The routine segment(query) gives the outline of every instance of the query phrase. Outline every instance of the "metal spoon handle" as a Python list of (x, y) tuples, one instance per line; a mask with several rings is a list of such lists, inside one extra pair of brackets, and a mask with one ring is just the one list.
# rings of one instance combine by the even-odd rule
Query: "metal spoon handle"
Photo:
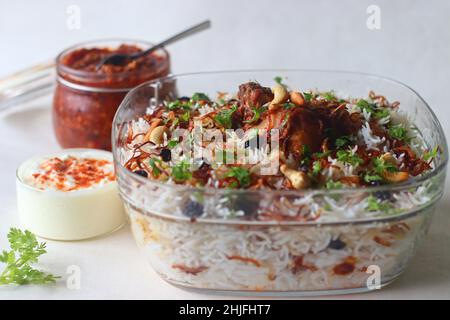
[(143, 56), (159, 48), (163, 47), (181, 39), (207, 29), (211, 26), (211, 24), (210, 20), (207, 20), (203, 22), (193, 26), (188, 29), (181, 32), (161, 42), (146, 50), (133, 55), (133, 59), (138, 57)]

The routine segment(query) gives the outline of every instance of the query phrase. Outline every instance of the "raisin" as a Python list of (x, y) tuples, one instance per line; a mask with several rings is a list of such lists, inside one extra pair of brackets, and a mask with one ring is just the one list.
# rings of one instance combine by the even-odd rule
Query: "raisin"
[(370, 181), (369, 184), (371, 186), (377, 186), (381, 185), (380, 181), (376, 180), (372, 180), (374, 181)]
[(163, 161), (168, 162), (171, 160), (171, 150), (166, 148), (164, 148), (160, 151), (160, 155)]
[(180, 101), (183, 102), (189, 102), (190, 101), (190, 97), (185, 96), (183, 96), (177, 99)]
[(193, 218), (200, 217), (203, 213), (203, 205), (200, 203), (195, 201), (189, 200), (186, 204), (182, 209), (182, 213), (186, 216)]
[(259, 208), (259, 201), (258, 197), (254, 197), (242, 195), (239, 195), (237, 199), (234, 202), (234, 210), (239, 211), (237, 210), (241, 210), (244, 212), (245, 216), (252, 216), (256, 215)]
[(144, 170), (140, 169), (141, 170), (135, 170), (134, 173), (138, 175), (146, 178), (148, 177), (148, 173)]
[(379, 191), (374, 193), (375, 197), (382, 201), (385, 201), (392, 200), (392, 194), (388, 191)]
[(338, 238), (334, 240), (331, 240), (328, 246), (328, 248), (330, 248), (336, 250), (340, 250), (346, 247), (346, 243), (341, 240)]

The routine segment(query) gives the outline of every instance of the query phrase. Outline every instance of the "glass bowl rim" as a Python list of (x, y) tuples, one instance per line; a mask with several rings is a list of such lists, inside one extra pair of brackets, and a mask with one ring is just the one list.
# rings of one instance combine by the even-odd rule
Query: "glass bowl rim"
[[(288, 196), (299, 196), (307, 194), (322, 195), (331, 195), (344, 194), (350, 192), (365, 192), (394, 191), (409, 188), (419, 187), (425, 182), (440, 174), (445, 171), (448, 161), (448, 149), (445, 135), (440, 122), (431, 108), (421, 95), (409, 86), (397, 80), (369, 73), (361, 72), (337, 70), (313, 69), (239, 69), (237, 70), (224, 70), (212, 71), (192, 72), (176, 74), (172, 74), (145, 82), (137, 86), (128, 92), (118, 108), (113, 120), (112, 131), (112, 150), (115, 166), (116, 164), (116, 173), (125, 171), (125, 175), (130, 177), (145, 185), (165, 188), (169, 188), (175, 191), (192, 192), (209, 192), (215, 195), (240, 195), (238, 194), (252, 195), (269, 192), (271, 195)], [(251, 73), (266, 72), (300, 72), (329, 73), (345, 75), (361, 76), (392, 83), (408, 90), (416, 96), (423, 104), (430, 114), (432, 119), (437, 123), (439, 136), (443, 141), (443, 145), (441, 145), (443, 160), (436, 168), (416, 178), (412, 181), (407, 181), (399, 183), (376, 186), (352, 187), (345, 187), (337, 189), (323, 189), (307, 188), (299, 190), (272, 190), (264, 189), (260, 190), (240, 189), (223, 189), (211, 187), (195, 187), (187, 185), (170, 184), (145, 178), (131, 172), (122, 165), (117, 159), (116, 154), (118, 151), (115, 143), (117, 132), (117, 119), (119, 114), (126, 106), (134, 93), (143, 87), (150, 86), (164, 81), (176, 79), (182, 77), (222, 74), (245, 73)]]

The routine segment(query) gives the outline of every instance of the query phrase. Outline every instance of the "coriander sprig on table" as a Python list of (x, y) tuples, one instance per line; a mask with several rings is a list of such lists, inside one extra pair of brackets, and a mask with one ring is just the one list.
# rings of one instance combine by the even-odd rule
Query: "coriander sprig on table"
[(9, 251), (3, 250), (0, 256), (0, 261), (7, 265), (0, 275), (0, 285), (13, 284), (21, 285), (26, 284), (43, 284), (54, 283), (59, 277), (33, 268), (32, 265), (38, 262), (38, 258), (42, 255), (46, 253), (46, 243), (44, 242), (39, 243), (34, 234), (27, 230), (23, 231), (15, 228), (11, 228), (7, 236), (9, 241), (11, 250)]

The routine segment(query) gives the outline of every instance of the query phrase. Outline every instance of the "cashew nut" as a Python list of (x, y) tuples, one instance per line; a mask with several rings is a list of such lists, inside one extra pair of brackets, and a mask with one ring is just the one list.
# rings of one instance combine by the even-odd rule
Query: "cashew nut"
[(164, 134), (166, 134), (168, 133), (168, 129), (164, 126), (157, 126), (152, 130), (150, 134), (149, 141), (154, 143), (158, 145), (163, 143), (164, 141)]
[(290, 101), (296, 105), (296, 106), (300, 106), (304, 105), (305, 101), (303, 96), (301, 92), (297, 92), (293, 91), (290, 94)]
[(384, 153), (381, 157), (381, 159), (387, 163), (393, 164), (396, 165), (397, 163), (395, 159), (392, 155), (391, 153), (388, 152)]
[(202, 127), (207, 128), (213, 128), (215, 125), (214, 121), (209, 117), (206, 117), (202, 119)]
[(383, 174), (384, 179), (390, 182), (395, 183), (396, 183), (408, 180), (409, 176), (409, 173), (404, 171), (394, 172), (385, 171)]
[[(397, 182), (401, 182), (406, 180), (410, 177), (408, 172), (401, 171), (397, 172), (384, 171), (383, 174), (384, 179), (390, 182), (396, 183)], [(395, 159), (391, 153), (385, 152), (381, 157), (381, 159), (387, 163), (391, 164), (396, 165), (397, 163)]]
[(307, 175), (303, 172), (292, 169), (283, 164), (283, 165), (280, 166), (280, 170), (286, 177), (291, 183), (294, 188), (297, 189), (301, 189), (305, 188), (309, 186), (309, 181)]
[(277, 105), (281, 104), (287, 101), (289, 97), (289, 94), (285, 87), (281, 85), (278, 84), (272, 88), (272, 91), (274, 95), (274, 97), (270, 104), (269, 109), (272, 109), (277, 107)]

